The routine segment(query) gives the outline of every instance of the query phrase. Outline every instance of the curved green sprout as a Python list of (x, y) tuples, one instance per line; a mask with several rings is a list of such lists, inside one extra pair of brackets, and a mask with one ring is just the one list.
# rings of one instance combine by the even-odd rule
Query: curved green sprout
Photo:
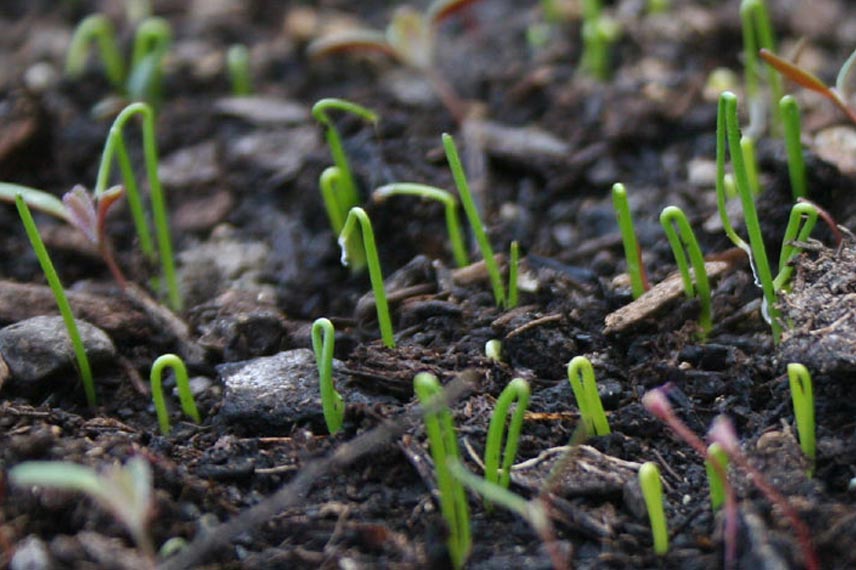
[[(670, 206), (661, 211), (660, 220), (674, 254), (682, 279), (685, 291), (688, 297), (692, 297), (697, 289), (701, 307), (699, 322), (703, 338), (711, 331), (712, 323), (711, 294), (704, 259), (694, 233), (684, 213), (678, 207)], [(688, 254), (692, 266), (696, 285), (694, 289), (687, 258)], [(678, 228), (676, 232), (674, 225)]]
[(232, 89), (233, 96), (246, 96), (252, 94), (252, 83), (249, 58), (249, 52), (246, 46), (242, 44), (234, 44), (228, 50), (226, 56), (227, 67)]
[(707, 449), (707, 457), (705, 460), (705, 467), (709, 484), (711, 506), (714, 511), (719, 509), (725, 503), (726, 497), (726, 485), (719, 473), (727, 473), (728, 463), (728, 455), (719, 443), (711, 443)]
[(497, 307), (504, 307), (506, 302), (506, 293), (501, 277), (499, 268), (494, 257), (493, 250), (491, 246), (471, 193), (454, 140), (451, 135), (444, 133), (442, 139), (445, 152), (464, 210), (482, 254), (488, 273)]
[(801, 123), (799, 106), (796, 99), (791, 95), (785, 95), (779, 102), (779, 107), (784, 127), (784, 136), (788, 162), (789, 177), (793, 196), (795, 200), (807, 197), (807, 186), (806, 173), (801, 140)]
[(801, 449), (806, 456), (811, 462), (812, 466), (809, 470), (809, 477), (813, 474), (813, 466), (816, 458), (815, 405), (813, 391), (813, 383), (810, 373), (804, 365), (797, 363), (789, 363), (787, 369), (794, 412)]
[(142, 21), (136, 31), (131, 59), (131, 69), (127, 82), (128, 93), (133, 100), (145, 100), (153, 103), (159, 101), (161, 95), (162, 73), (161, 63), (172, 41), (172, 32), (169, 24), (165, 19), (157, 17), (149, 17)]
[(351, 208), (339, 237), (339, 242), (342, 252), (342, 264), (347, 266), (350, 249), (347, 245), (349, 239), (359, 224), (371, 281), (382, 340), (385, 346), (389, 348), (395, 348), (395, 343), (387, 299), (385, 292), (382, 273), (371, 223), (365, 211), (359, 207)]
[[(744, 50), (745, 80), (745, 89), (750, 108), (750, 128), (753, 138), (758, 135), (762, 119), (760, 114), (765, 108), (759, 85), (760, 65), (758, 59), (758, 55), (760, 47), (775, 53), (775, 40), (767, 8), (764, 0), (741, 0), (740, 13)], [(783, 89), (781, 77), (771, 67), (767, 74), (767, 79), (771, 92), (771, 101), (779, 101), (783, 95)], [(781, 119), (777, 106), (771, 105), (772, 129), (776, 132), (780, 127)]]
[(784, 234), (779, 262), (779, 271), (774, 280), (774, 287), (777, 292), (788, 286), (793, 271), (790, 261), (799, 253), (800, 248), (794, 245), (793, 241), (805, 242), (816, 224), (819, 213), (817, 209), (813, 204), (806, 202), (801, 202), (794, 205), (791, 210), (789, 221)]
[[(158, 157), (155, 133), (154, 112), (149, 104), (138, 102), (129, 105), (119, 114), (112, 125), (103, 151), (94, 192), (97, 199), (106, 191), (114, 154), (119, 165), (127, 194), (128, 200), (141, 248), (146, 257), (154, 261), (159, 257), (162, 269), (162, 273), (167, 289), (167, 297), (170, 307), (175, 310), (180, 310), (182, 305), (177, 279), (167, 212), (164, 195), (158, 172)], [(143, 147), (146, 171), (149, 184), (152, 213), (158, 245), (159, 255), (155, 255), (155, 250), (136, 180), (124, 140), (123, 131), (126, 124), (135, 115), (139, 115), (142, 121), (142, 131)]]
[(606, 435), (611, 432), (598, 391), (593, 368), (591, 363), (585, 356), (577, 356), (570, 361), (567, 367), (567, 375), (585, 426), (587, 433), (599, 436)]
[(27, 235), (56, 301), (57, 305), (67, 329), (76, 359), (78, 372), (82, 381), (88, 406), (93, 409), (96, 405), (96, 397), (94, 381), (89, 361), (74, 316), (58, 275), (41, 238), (34, 220), (23, 195), (19, 193), (16, 197), (15, 202)]
[[(716, 187), (718, 208), (725, 232), (734, 244), (744, 250), (749, 257), (755, 278), (763, 290), (765, 315), (771, 326), (774, 343), (778, 344), (781, 336), (781, 326), (778, 321), (779, 311), (776, 305), (777, 299), (760, 225), (755, 207), (754, 200), (740, 144), (740, 130), (737, 112), (737, 96), (727, 90), (721, 94), (718, 105), (717, 128), (717, 176)], [(749, 239), (749, 245), (736, 234), (730, 222), (725, 206), (725, 160), (726, 144), (733, 164), (734, 177), (742, 205), (744, 219)]]
[(629, 206), (625, 186), (619, 182), (612, 186), (612, 200), (622, 240), (628, 272), (630, 277), (632, 294), (634, 299), (638, 298), (647, 290), (639, 247)]
[(124, 89), (125, 75), (125, 68), (116, 38), (116, 34), (113, 25), (107, 17), (101, 14), (93, 14), (81, 21), (75, 31), (69, 46), (66, 62), (66, 74), (72, 77), (80, 77), (84, 72), (89, 45), (96, 42), (104, 67), (106, 76), (114, 88), (120, 91)]
[[(329, 166), (323, 171), (319, 178), (319, 185), (323, 201), (330, 225), (335, 234), (339, 234), (345, 222), (349, 208), (344, 207), (340, 202), (339, 191), (341, 187), (341, 172), (339, 168), (335, 166)], [(356, 254), (363, 255), (358, 252), (351, 252)]]
[(164, 368), (169, 367), (174, 370), (182, 411), (196, 423), (202, 423), (190, 388), (188, 374), (184, 363), (180, 357), (174, 354), (164, 354), (157, 358), (151, 367), (150, 379), (153, 401), (156, 409), (160, 431), (165, 436), (169, 435), (171, 428), (162, 387), (162, 377)]
[(311, 330), (312, 344), (316, 359), (320, 382), (320, 390), (323, 412), (328, 431), (332, 435), (338, 432), (342, 427), (345, 411), (345, 405), (342, 397), (335, 389), (332, 376), (335, 334), (333, 324), (327, 318), (319, 318), (314, 321)]
[(462, 268), (470, 263), (467, 254), (458, 217), (458, 202), (454, 195), (446, 190), (427, 185), (416, 183), (393, 183), (377, 188), (372, 195), (374, 200), (381, 201), (391, 196), (400, 195), (415, 196), (439, 202), (445, 207), (445, 219), (454, 258), (457, 265)]
[(669, 543), (666, 519), (665, 515), (663, 493), (659, 470), (656, 464), (652, 462), (646, 462), (640, 467), (638, 475), (639, 482), (648, 512), (654, 545), (654, 550), (656, 554), (661, 556), (667, 554), (669, 547)]
[[(454, 568), (462, 568), (470, 551), (471, 541), (469, 509), (463, 485), (450, 474), (449, 461), (459, 461), (460, 454), (451, 414), (446, 405), (433, 413), (426, 413), (424, 417), (426, 430), (434, 463), (440, 497), (441, 512), (449, 528), (448, 548)], [(436, 377), (429, 373), (418, 373), (414, 379), (414, 391), (423, 407), (433, 402), (442, 395), (442, 389)]]
[[(500, 395), (489, 425), (485, 450), (485, 477), (489, 482), (498, 484), (504, 488), (508, 488), (510, 481), (510, 470), (516, 456), (525, 413), (528, 406), (530, 391), (528, 383), (520, 378), (514, 378), (506, 387)], [(500, 470), (500, 449), (505, 430), (505, 422), (510, 406), (516, 399), (517, 405), (509, 423), (508, 432)]]

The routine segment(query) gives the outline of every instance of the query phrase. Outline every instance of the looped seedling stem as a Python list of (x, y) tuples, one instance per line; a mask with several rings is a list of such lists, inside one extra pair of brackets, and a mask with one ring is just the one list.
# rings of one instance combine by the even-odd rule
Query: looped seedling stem
[(321, 399), (323, 413), (328, 430), (331, 435), (336, 433), (342, 428), (345, 410), (343, 398), (335, 389), (332, 378), (335, 334), (335, 330), (331, 321), (325, 318), (319, 318), (314, 321), (311, 330), (311, 335), (313, 350), (315, 354), (319, 377)]
[(162, 387), (162, 377), (164, 368), (173, 368), (182, 411), (196, 423), (200, 423), (201, 419), (194, 400), (189, 384), (189, 377), (184, 363), (180, 357), (174, 354), (166, 354), (157, 358), (151, 368), (150, 380), (153, 399), (157, 414), (160, 431), (164, 436), (169, 435), (171, 428)]
[[(504, 488), (508, 488), (510, 481), (510, 473), (517, 451), (525, 413), (528, 406), (530, 391), (528, 383), (520, 378), (514, 378), (505, 388), (498, 399), (489, 425), (485, 449), (485, 477), (489, 482), (498, 484)], [(511, 404), (517, 400), (517, 405), (509, 423), (508, 432), (500, 469), (500, 450), (505, 432), (505, 423)]]
[(590, 361), (584, 356), (577, 356), (570, 361), (567, 367), (567, 375), (583, 421), (586, 428), (587, 433), (597, 435), (607, 435), (611, 432), (597, 388), (593, 367)]

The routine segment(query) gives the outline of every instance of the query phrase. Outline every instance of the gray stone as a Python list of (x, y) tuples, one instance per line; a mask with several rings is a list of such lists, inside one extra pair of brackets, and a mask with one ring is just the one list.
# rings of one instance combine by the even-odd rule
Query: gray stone
[[(74, 351), (63, 320), (60, 316), (41, 316), (28, 319), (0, 329), (0, 355), (5, 361), (15, 382), (34, 383), (59, 372), (70, 369), (75, 361)], [(85, 321), (76, 318), (76, 323), (88, 357), (92, 365), (114, 359), (117, 352), (112, 341), (104, 331)]]
[(34, 535), (30, 535), (18, 544), (14, 554), (9, 564), (9, 570), (48, 570), (56, 567), (52, 558), (48, 550), (47, 544), (40, 538)]
[[(281, 352), (275, 355), (242, 362), (222, 364), (216, 368), (224, 386), (223, 404), (218, 416), (227, 423), (235, 424), (258, 433), (281, 430), (296, 423), (307, 422), (323, 425), (323, 414), (320, 398), (319, 382), (314, 351), (304, 348)], [(345, 383), (347, 376), (340, 361), (334, 360), (333, 382), (347, 405), (377, 401), (348, 387)]]

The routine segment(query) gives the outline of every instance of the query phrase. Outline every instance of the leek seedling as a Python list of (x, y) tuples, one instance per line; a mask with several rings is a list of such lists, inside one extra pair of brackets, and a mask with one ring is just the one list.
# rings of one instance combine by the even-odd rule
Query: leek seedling
[(796, 363), (789, 363), (787, 369), (794, 412), (801, 449), (812, 465), (808, 474), (812, 476), (816, 455), (815, 406), (813, 392), (813, 383), (810, 373), (804, 365)]
[[(449, 528), (448, 549), (454, 567), (459, 569), (463, 567), (471, 547), (469, 508), (462, 484), (451, 476), (449, 469), (449, 461), (459, 461), (460, 454), (451, 414), (447, 406), (442, 406), (435, 412), (425, 414), (424, 419), (439, 490), (441, 511)], [(442, 395), (442, 389), (436, 377), (429, 373), (418, 373), (414, 379), (414, 390), (423, 408), (433, 403)]]
[(442, 139), (445, 152), (464, 210), (482, 254), (488, 273), (496, 304), (500, 308), (506, 305), (506, 293), (502, 281), (499, 268), (494, 257), (494, 254), (471, 193), (455, 143), (451, 135), (444, 133)]
[(139, 455), (128, 460), (125, 465), (111, 465), (99, 473), (92, 468), (68, 462), (50, 461), (34, 461), (21, 463), (9, 469), (8, 478), (11, 483), (20, 487), (47, 487), (67, 491), (84, 493), (109, 512), (124, 526), (140, 549), (149, 559), (154, 560), (154, 550), (148, 526), (153, 504), (152, 476), (149, 464)]
[[(106, 191), (114, 156), (118, 162), (128, 199), (129, 204), (142, 251), (147, 258), (154, 261), (160, 258), (163, 279), (166, 283), (168, 303), (173, 310), (180, 310), (182, 303), (179, 291), (165, 199), (158, 172), (158, 157), (155, 133), (154, 112), (150, 106), (140, 101), (127, 106), (115, 119), (107, 138), (98, 172), (94, 195), (97, 201)], [(139, 115), (142, 121), (142, 138), (146, 172), (149, 185), (153, 221), (157, 237), (158, 255), (156, 255), (153, 241), (146, 218), (136, 180), (123, 136), (125, 126), (134, 115)]]
[(333, 435), (341, 429), (343, 423), (345, 408), (343, 398), (335, 389), (332, 376), (335, 334), (333, 324), (327, 318), (319, 318), (314, 321), (311, 330), (312, 344), (319, 374), (321, 400), (323, 413), (329, 433)]
[[(701, 310), (699, 321), (702, 337), (706, 337), (709, 333), (712, 326), (711, 294), (703, 256), (694, 233), (684, 213), (678, 207), (670, 206), (661, 211), (660, 220), (666, 234), (676, 260), (683, 281), (684, 289), (688, 297), (693, 297), (697, 289)], [(695, 291), (687, 259), (688, 255), (693, 268), (693, 275), (695, 279)], [(673, 229), (675, 224), (679, 230)]]
[(151, 17), (142, 21), (138, 27), (135, 35), (129, 76), (127, 82), (127, 91), (132, 100), (141, 100), (148, 101), (154, 104), (160, 101), (162, 93), (162, 61), (172, 41), (172, 32), (169, 24), (165, 19), (157, 17)]
[[(740, 13), (744, 51), (745, 79), (745, 88), (750, 111), (750, 126), (749, 131), (753, 139), (760, 135), (763, 130), (765, 104), (761, 94), (759, 84), (760, 66), (758, 60), (758, 52), (760, 47), (775, 52), (775, 40), (767, 8), (764, 0), (741, 0)], [(768, 72), (767, 79), (773, 101), (779, 101), (783, 95), (783, 88), (781, 79), (771, 68)], [(779, 112), (777, 106), (773, 105), (771, 110), (772, 124), (773, 130), (779, 130), (781, 123)]]
[(609, 78), (610, 72), (610, 47), (621, 37), (621, 28), (618, 22), (602, 13), (600, 0), (582, 0), (582, 7), (583, 18), (582, 27), (583, 51), (580, 67), (597, 79), (603, 81)]
[(246, 46), (242, 44), (234, 44), (227, 50), (226, 59), (227, 67), (233, 96), (246, 96), (252, 94), (252, 82), (250, 69), (249, 52)]
[(508, 292), (505, 309), (513, 309), (518, 305), (519, 295), (518, 279), (519, 267), (519, 244), (515, 239), (510, 245), (508, 277), (509, 281), (507, 290)]
[(381, 201), (391, 196), (400, 195), (416, 196), (426, 199), (437, 201), (444, 205), (446, 225), (455, 262), (460, 268), (470, 264), (467, 254), (458, 217), (458, 202), (455, 196), (446, 190), (418, 183), (394, 183), (377, 188), (372, 195), (374, 201)]
[(646, 275), (641, 258), (641, 250), (637, 241), (633, 222), (629, 207), (626, 190), (623, 184), (617, 183), (612, 186), (612, 194), (613, 204), (622, 240), (628, 272), (630, 277), (632, 294), (634, 299), (640, 297), (648, 288)]
[(784, 127), (784, 134), (788, 163), (789, 177), (793, 196), (795, 200), (807, 197), (807, 186), (805, 164), (802, 149), (800, 111), (796, 99), (790, 95), (786, 95), (779, 101), (779, 107)]
[(382, 340), (385, 346), (389, 348), (395, 348), (395, 343), (387, 299), (385, 292), (382, 273), (372, 226), (367, 214), (361, 207), (351, 208), (339, 237), (339, 243), (342, 252), (341, 263), (348, 266), (350, 250), (347, 244), (358, 223), (360, 227), (365, 256), (368, 266), (370, 279), (375, 299), (375, 303)]
[(782, 242), (778, 273), (774, 280), (774, 290), (779, 291), (786, 287), (790, 280), (793, 270), (790, 262), (799, 252), (799, 248), (792, 243), (794, 241), (805, 242), (816, 224), (819, 214), (817, 208), (809, 202), (799, 202), (792, 207), (788, 222)]
[[(502, 488), (508, 488), (510, 481), (510, 470), (516, 455), (525, 413), (528, 406), (530, 391), (528, 383), (521, 378), (515, 378), (506, 387), (500, 395), (489, 425), (485, 450), (485, 477), (488, 482), (499, 484)], [(517, 404), (510, 421), (500, 470), (500, 449), (505, 430), (505, 423), (511, 404), (516, 400)]]
[(182, 410), (188, 416), (197, 424), (201, 423), (201, 418), (196, 406), (193, 395), (190, 389), (188, 374), (184, 363), (180, 357), (174, 354), (164, 354), (157, 358), (151, 367), (150, 379), (153, 401), (157, 414), (160, 431), (165, 436), (169, 435), (171, 428), (169, 418), (162, 387), (163, 370), (168, 367), (173, 369)]
[(707, 449), (707, 457), (705, 460), (705, 467), (709, 484), (709, 490), (712, 510), (717, 510), (723, 505), (726, 499), (726, 483), (719, 473), (727, 473), (728, 457), (721, 445), (717, 443), (711, 443)]
[(761, 193), (759, 174), (754, 138), (745, 135), (740, 137), (740, 148), (743, 158), (749, 184), (752, 194), (756, 196)]
[(663, 490), (659, 470), (656, 464), (652, 462), (646, 462), (640, 467), (638, 475), (639, 482), (648, 512), (653, 540), (655, 554), (662, 556), (668, 552), (669, 544), (667, 525), (664, 508)]
[(610, 429), (597, 388), (594, 371), (590, 361), (585, 356), (577, 356), (570, 361), (567, 367), (567, 375), (585, 426), (587, 433), (599, 436), (611, 433)]
[(82, 75), (85, 68), (87, 52), (90, 44), (94, 42), (97, 46), (104, 65), (105, 73), (112, 86), (118, 91), (124, 91), (125, 69), (116, 38), (116, 34), (112, 24), (108, 18), (101, 14), (94, 14), (87, 17), (80, 22), (75, 31), (68, 49), (66, 64), (66, 74), (72, 77), (78, 77)]
[[(777, 300), (771, 272), (765, 248), (743, 155), (740, 144), (740, 131), (737, 113), (737, 96), (727, 91), (721, 94), (718, 105), (717, 126), (717, 177), (716, 181), (717, 203), (724, 230), (733, 243), (747, 253), (756, 281), (762, 287), (764, 299), (764, 314), (771, 327), (774, 341), (777, 345), (781, 336), (781, 326), (778, 321), (779, 311), (775, 304)], [(726, 144), (733, 164), (734, 177), (742, 205), (744, 220), (750, 241), (750, 245), (737, 235), (730, 222), (725, 206), (725, 160)]]
[(22, 194), (17, 194), (16, 199), (16, 206), (30, 243), (48, 282), (66, 327), (75, 355), (78, 372), (82, 381), (88, 406), (93, 409), (96, 405), (96, 397), (94, 381), (88, 357), (69, 303), (58, 275), (41, 238), (34, 220), (27, 204)]

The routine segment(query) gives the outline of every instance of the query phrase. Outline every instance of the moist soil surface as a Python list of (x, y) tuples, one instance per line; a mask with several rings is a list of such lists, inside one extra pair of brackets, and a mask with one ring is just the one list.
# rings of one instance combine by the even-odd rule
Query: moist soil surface
[[(642, 395), (663, 384), (676, 414), (700, 437), (719, 414), (731, 418), (748, 461), (781, 493), (810, 532), (810, 543), (823, 568), (856, 568), (854, 373), (856, 369), (856, 245), (846, 228), (856, 227), (853, 128), (840, 111), (814, 94), (786, 84), (801, 104), (809, 196), (845, 229), (841, 239), (820, 223), (798, 259), (791, 289), (779, 296), (783, 339), (775, 344), (747, 258), (721, 231), (714, 188), (718, 83), (743, 95), (739, 2), (674, 0), (662, 14), (649, 14), (642, 0), (607, 2), (603, 10), (620, 24), (621, 35), (609, 52), (609, 77), (598, 81), (581, 69), (581, 24), (574, 1), (560, 20), (546, 24), (539, 3), (490, 0), (469, 3), (437, 24), (433, 70), (420, 73), (380, 53), (354, 49), (309, 58), (306, 46), (320, 36), (356, 26), (383, 29), (396, 7), (391, 2), (153, 1), (153, 12), (169, 21), (175, 38), (165, 60), (155, 128), (183, 298), (181, 310), (167, 310), (154, 266), (142, 254), (124, 201), (106, 219), (118, 263), (131, 284), (122, 290), (82, 232), (43, 214), (35, 217), (77, 315), (107, 333), (116, 349), (94, 364), (98, 404), (89, 408), (67, 350), (58, 349), (59, 369), (25, 378), (10, 360), (42, 359), (40, 351), (4, 344), (0, 401), (0, 565), (16, 568), (451, 568), (435, 474), (413, 388), (414, 374), (430, 371), (454, 391), (451, 407), (464, 465), (479, 475), (489, 420), (501, 390), (516, 376), (532, 386), (510, 489), (548, 511), (551, 533), (541, 536), (521, 517), (469, 495), (473, 541), (466, 567), (695, 568), (802, 568), (809, 556), (790, 517), (756, 488), (744, 468), (731, 462), (737, 516), (711, 512), (703, 458), (642, 407)], [(0, 179), (61, 195), (77, 184), (93, 188), (105, 137), (123, 102), (93, 55), (80, 79), (62, 75), (72, 28), (86, 15), (102, 10), (115, 22), (123, 53), (130, 53), (134, 25), (123, 1), (62, 2), (5, 1), (0, 10)], [(344, 97), (379, 113), (374, 127), (350, 115), (333, 113), (374, 229), (391, 309), (396, 348), (381, 343), (369, 276), (344, 267), (317, 187), (320, 173), (333, 162), (310, 106), (323, 97)], [(371, 190), (392, 182), (420, 182), (456, 192), (440, 139), (445, 131), (455, 136), (474, 195), (504, 273), (511, 241), (520, 243), (519, 303), (498, 309), (478, 247), (467, 237), (472, 265), (458, 268), (452, 258), (441, 205), (411, 197), (371, 200)], [(153, 491), (146, 527), (157, 554), (149, 556), (107, 510), (78, 493), (12, 485), (7, 471), (26, 460), (65, 461), (103, 469), (140, 457), (151, 467)], [(711, 274), (713, 329), (701, 339), (698, 301), (676, 288), (633, 302), (610, 192), (615, 181), (626, 185), (649, 283), (675, 282), (676, 262), (657, 218), (664, 207), (676, 204), (688, 214)], [(853, 46), (856, 11), (846, 0), (779, 0), (769, 2), (780, 50), (831, 83)], [(58, 313), (13, 205), (0, 206), (0, 326)], [(792, 198), (783, 140), (764, 132), (756, 138), (761, 187), (757, 206), (770, 259), (776, 264)], [(347, 405), (343, 430), (330, 436), (320, 409), (309, 326), (320, 316), (335, 324), (335, 379)], [(173, 431), (161, 434), (147, 381), (151, 363), (163, 353), (179, 353), (187, 363), (202, 421), (198, 425), (181, 413), (170, 374), (165, 380)], [(567, 362), (582, 354), (592, 362), (612, 433), (587, 437), (566, 375)], [(818, 450), (813, 465), (799, 449), (786, 368), (799, 361), (814, 374)], [(668, 554), (656, 556), (635, 473), (648, 460), (660, 466), (671, 545)], [(275, 385), (240, 405), (235, 372), (275, 357), (304, 364), (251, 380)], [(236, 42), (250, 48), (254, 95), (232, 98), (223, 55)], [(141, 133), (133, 121), (125, 136), (132, 162), (144, 182)], [(486, 341), (502, 341), (501, 361), (485, 357)], [(712, 81), (711, 73), (731, 69), (734, 79)]]

